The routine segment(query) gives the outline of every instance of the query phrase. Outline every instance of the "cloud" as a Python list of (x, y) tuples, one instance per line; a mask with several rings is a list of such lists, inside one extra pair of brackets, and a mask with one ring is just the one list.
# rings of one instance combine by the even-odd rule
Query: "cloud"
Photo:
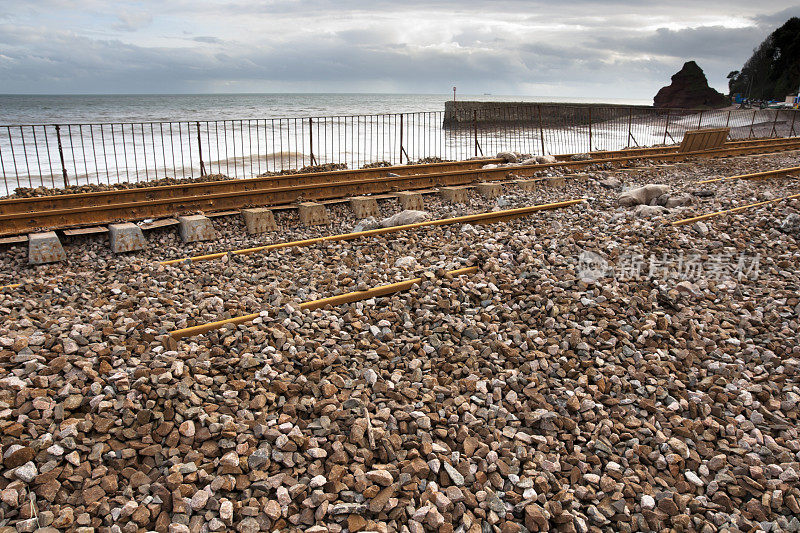
[(193, 41), (202, 43), (213, 44), (223, 44), (225, 41), (216, 37), (210, 36), (197, 36), (192, 38)]
[(112, 24), (112, 28), (113, 28), (119, 31), (130, 32), (136, 31), (149, 25), (154, 20), (151, 14), (144, 12), (121, 12), (117, 15), (118, 21)]
[(740, 67), (755, 46), (793, 11), (777, 1), (765, 0), (754, 7), (751, 2), (710, 0), (701, 6), (687, 0), (644, 7), (632, 0), (601, 1), (583, 0), (556, 5), (542, 0), (511, 0), (500, 7), (476, 0), (434, 2), (411, 0), (402, 3), (386, 0), (273, 0), (265, 2), (182, 0), (166, 2), (122, 0), (113, 5), (97, 0), (86, 0), (81, 11), (76, 0), (46, 0), (23, 2), (13, 10), (11, 0), (0, 0), (0, 92), (111, 92), (296, 91), (351, 91), (446, 92), (455, 84), (464, 92), (505, 94), (594, 95), (649, 99), (687, 59), (697, 60), (714, 86), (725, 89), (725, 74)]
[(677, 30), (660, 28), (645, 36), (631, 35), (620, 37), (604, 37), (596, 40), (596, 44), (606, 49), (613, 49), (636, 53), (691, 59), (700, 58), (718, 58), (727, 59), (752, 49), (752, 43), (764, 37), (763, 30), (753, 26), (738, 28), (727, 28), (723, 26), (702, 26)]
[(766, 26), (770, 28), (769, 33), (780, 26), (792, 17), (800, 17), (800, 5), (796, 5), (774, 13), (766, 15), (760, 15), (755, 17), (755, 21), (762, 26)]

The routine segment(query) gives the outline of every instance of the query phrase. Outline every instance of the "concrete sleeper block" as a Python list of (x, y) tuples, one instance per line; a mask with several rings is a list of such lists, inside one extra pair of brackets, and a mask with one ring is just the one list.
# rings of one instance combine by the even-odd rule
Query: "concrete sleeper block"
[(352, 208), (357, 219), (362, 219), (370, 217), (378, 217), (380, 214), (377, 202), (374, 198), (362, 196), (358, 197), (353, 197), (349, 198), (350, 207)]
[(55, 232), (49, 232), (29, 234), (29, 264), (41, 264), (59, 262), (66, 260), (66, 256), (60, 241)]
[(330, 223), (327, 210), (324, 205), (314, 202), (303, 202), (298, 205), (299, 213), (299, 217), (302, 224), (307, 226), (316, 225), (326, 225)]
[(442, 187), (439, 191), (442, 198), (446, 201), (453, 203), (467, 203), (468, 201), (467, 188), (463, 187)]
[(411, 191), (394, 192), (394, 195), (398, 200), (403, 210), (409, 210), (420, 211), (424, 210), (424, 204), (422, 195), (420, 193)]
[(182, 241), (186, 243), (201, 241), (213, 240), (218, 237), (217, 233), (212, 224), (210, 219), (202, 215), (192, 215), (188, 216), (178, 216), (179, 226), (179, 230)]
[(277, 225), (272, 210), (265, 208), (249, 208), (240, 210), (246, 226), (248, 234), (258, 234), (278, 230)]
[(521, 188), (526, 191), (532, 191), (537, 189), (541, 186), (542, 178), (538, 179), (529, 179), (515, 180), (513, 183)]
[(475, 185), (476, 191), (485, 198), (490, 199), (494, 198), (498, 196), (502, 193), (502, 189), (501, 184), (497, 183), (479, 183)]
[(541, 183), (546, 186), (565, 186), (565, 177), (551, 177), (549, 178), (544, 178)]
[(114, 253), (121, 253), (141, 250), (146, 247), (146, 241), (140, 227), (133, 223), (121, 223), (119, 224), (111, 224), (108, 226), (110, 247)]

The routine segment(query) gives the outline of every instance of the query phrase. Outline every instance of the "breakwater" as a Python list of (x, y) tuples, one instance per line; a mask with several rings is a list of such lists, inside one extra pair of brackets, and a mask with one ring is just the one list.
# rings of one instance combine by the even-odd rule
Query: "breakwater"
[(531, 124), (540, 124), (544, 127), (556, 127), (566, 125), (583, 125), (651, 113), (655, 110), (651, 106), (635, 105), (570, 103), (492, 102), (469, 101), (446, 101), (442, 127), (449, 128), (466, 127), (476, 125)]

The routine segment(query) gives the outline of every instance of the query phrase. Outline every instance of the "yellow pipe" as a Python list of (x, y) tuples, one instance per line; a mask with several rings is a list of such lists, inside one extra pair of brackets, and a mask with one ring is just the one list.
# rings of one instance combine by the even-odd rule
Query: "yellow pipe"
[(7, 289), (13, 289), (21, 286), (22, 284), (20, 283), (16, 283), (18, 284), (12, 284), (8, 285), (0, 286), (0, 290)]
[[(419, 277), (413, 279), (377, 287), (362, 291), (357, 291), (302, 303), (299, 308), (306, 310), (314, 310), (329, 305), (339, 305), (386, 295), (407, 290), (415, 284), (421, 283), (423, 278)], [(260, 312), (176, 330), (170, 333), (171, 337), (176, 340), (186, 337), (199, 335), (222, 327), (229, 324), (240, 324), (252, 321), (259, 316)], [(446, 272), (445, 276), (449, 278), (462, 275), (473, 274), (478, 271), (478, 267), (474, 266), (454, 270)]]
[(781, 177), (781, 175), (796, 172), (800, 172), (800, 167), (790, 167), (788, 168), (780, 169), (771, 171), (767, 171), (749, 174), (717, 178), (704, 180), (696, 182), (699, 184), (704, 184), (730, 180), (742, 179), (746, 180), (757, 179), (765, 179), (773, 177)]
[(798, 198), (800, 198), (800, 193), (788, 196), (779, 198), (755, 203), (715, 212), (709, 213), (702, 215), (672, 222), (671, 225), (676, 226), (685, 225), (726, 214), (733, 213), (747, 209), (771, 203)]
[[(301, 309), (313, 310), (321, 308), (327, 305), (341, 305), (375, 297), (383, 296), (397, 292), (407, 290), (417, 283), (421, 283), (423, 278), (419, 277), (413, 279), (377, 287), (363, 291), (358, 291), (330, 297), (303, 303), (300, 306)], [(449, 278), (469, 274), (473, 274), (478, 271), (478, 267), (473, 266), (447, 272), (445, 276)]]
[(487, 212), (456, 217), (370, 230), (359, 232), (332, 235), (302, 240), (280, 243), (230, 251), (177, 259), (162, 261), (158, 264), (169, 265), (190, 261), (194, 262), (221, 258), (227, 254), (240, 255), (262, 252), (266, 252), (278, 249), (290, 247), (308, 246), (327, 241), (343, 241), (419, 228), (421, 227), (485, 221), (492, 221), (499, 218), (520, 217), (537, 211), (555, 209), (570, 206), (587, 200), (582, 198), (572, 200), (493, 212)]

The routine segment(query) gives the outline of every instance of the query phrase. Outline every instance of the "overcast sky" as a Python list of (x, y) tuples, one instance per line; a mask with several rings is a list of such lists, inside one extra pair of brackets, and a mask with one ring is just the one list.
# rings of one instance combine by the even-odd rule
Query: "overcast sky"
[(558, 96), (581, 96), (649, 99), (686, 60), (694, 59), (705, 71), (712, 86), (725, 91), (727, 72), (740, 68), (756, 46), (790, 16), (800, 16), (800, 5), (788, 8), (786, 1), (717, 0), (657, 2), (650, 5), (634, 0), (607, 2), (583, 0), (556, 3), (534, 0), (491, 2), (484, 0), (431, 1), (413, 0), (269, 0), (249, 1), (175, 0), (111, 1), (89, 0), (0, 0), (0, 93), (185, 93), (208, 92), (374, 92), (447, 93), (454, 84), (462, 93)]

